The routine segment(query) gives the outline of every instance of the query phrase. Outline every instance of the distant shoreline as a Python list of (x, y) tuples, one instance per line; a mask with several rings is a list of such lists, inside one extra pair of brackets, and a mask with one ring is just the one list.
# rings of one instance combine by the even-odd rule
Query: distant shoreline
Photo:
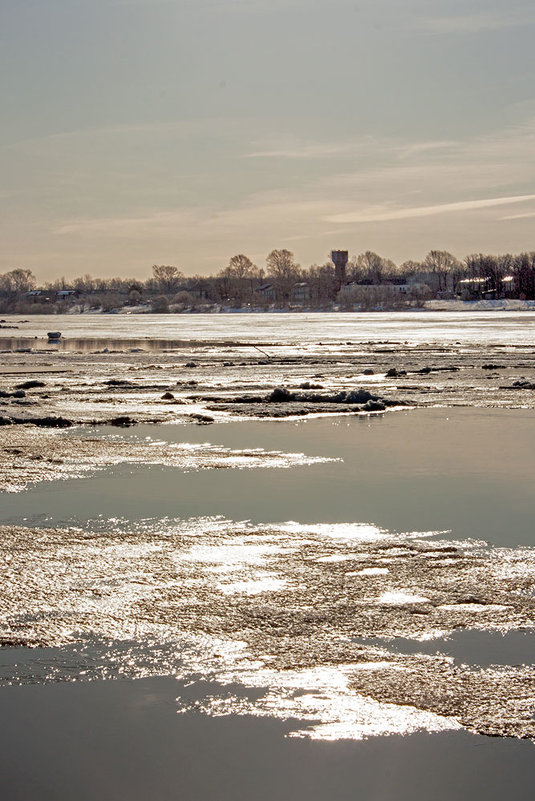
[(4, 322), (25, 316), (69, 317), (76, 316), (93, 317), (103, 315), (115, 315), (128, 316), (139, 315), (178, 316), (187, 315), (252, 314), (256, 315), (277, 314), (338, 314), (342, 315), (353, 314), (401, 314), (450, 312), (535, 312), (535, 300), (504, 299), (494, 300), (482, 300), (473, 301), (451, 300), (428, 300), (420, 307), (409, 307), (402, 309), (379, 308), (375, 309), (343, 309), (338, 307), (321, 309), (304, 307), (282, 308), (241, 308), (221, 306), (210, 308), (196, 308), (179, 311), (171, 309), (167, 312), (154, 312), (150, 306), (124, 307), (110, 310), (96, 309), (82, 311), (75, 306), (64, 312), (47, 313), (40, 309), (35, 315), (31, 312), (20, 313), (14, 312), (3, 313), (0, 323), (0, 330)]

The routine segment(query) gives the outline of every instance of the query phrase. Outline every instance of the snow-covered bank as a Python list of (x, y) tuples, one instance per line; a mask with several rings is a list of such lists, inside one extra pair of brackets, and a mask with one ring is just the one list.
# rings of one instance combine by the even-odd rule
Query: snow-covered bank
[[(409, 306), (389, 309), (387, 304), (363, 310), (358, 303), (351, 309), (335, 304), (325, 307), (302, 306), (294, 305), (278, 308), (245, 305), (241, 307), (217, 304), (209, 304), (186, 308), (171, 306), (168, 312), (156, 315), (164, 319), (171, 315), (184, 315), (188, 317), (192, 315), (233, 315), (306, 314), (341, 314), (354, 313), (375, 315), (379, 313), (416, 313), (424, 311), (469, 311), (535, 311), (535, 300), (503, 299), (486, 299), (471, 301), (453, 300), (432, 300), (424, 301), (423, 306)], [(129, 305), (106, 310), (102, 308), (84, 308), (76, 303), (59, 314), (58, 312), (46, 316), (101, 316), (119, 315), (123, 316), (154, 315), (155, 313), (149, 304), (134, 306)], [(20, 314), (10, 313), (5, 317), (20, 317)], [(34, 316), (33, 312), (25, 311), (26, 315)]]
[(448, 300), (430, 300), (425, 302), (425, 309), (432, 311), (449, 311), (454, 312), (465, 311), (469, 312), (480, 311), (535, 311), (535, 300), (505, 299), (482, 299), (474, 301)]

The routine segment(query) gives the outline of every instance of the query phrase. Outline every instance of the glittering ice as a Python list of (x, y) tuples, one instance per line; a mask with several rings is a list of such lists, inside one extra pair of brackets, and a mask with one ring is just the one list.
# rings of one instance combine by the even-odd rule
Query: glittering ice
[(493, 549), (478, 542), (456, 542), (428, 532), (397, 534), (369, 525), (300, 525), (296, 522), (264, 525), (213, 518), (185, 519), (145, 520), (131, 526), (120, 520), (94, 522), (90, 529), (2, 527), (0, 542), (0, 638), (5, 646), (35, 648), (35, 658), (0, 665), (0, 682), (15, 682), (172, 675), (184, 681), (209, 682), (212, 689), (197, 701), (195, 709), (208, 714), (253, 714), (290, 720), (292, 735), (328, 739), (351, 738), (460, 728), (500, 736), (535, 737), (535, 670), (532, 666), (483, 668), (458, 665), (442, 654), (404, 654), (388, 649), (388, 639), (402, 637), (422, 642), (464, 628), (498, 631), (535, 627), (535, 549)]
[[(325, 667), (296, 671), (257, 670), (253, 672), (222, 676), (221, 682), (233, 683), (238, 680), (248, 688), (258, 688), (269, 687), (265, 694), (253, 702), (233, 694), (208, 695), (196, 708), (213, 716), (234, 715), (250, 715), (300, 721), (306, 725), (293, 731), (290, 736), (326, 740), (352, 739), (360, 740), (375, 736), (404, 735), (423, 730), (433, 732), (462, 729), (458, 721), (414, 708), (385, 703), (351, 693), (348, 680), (357, 667), (353, 665), (340, 665), (335, 667)], [(179, 711), (188, 711), (188, 705), (179, 704)]]
[(401, 591), (388, 591), (381, 594), (378, 598), (378, 603), (397, 605), (420, 603), (429, 603), (429, 598)]
[(76, 478), (109, 466), (124, 463), (168, 466), (187, 471), (225, 468), (232, 469), (280, 468), (317, 464), (334, 460), (326, 457), (308, 457), (301, 453), (290, 453), (260, 449), (236, 450), (210, 444), (170, 443), (154, 440), (131, 441), (115, 436), (104, 438), (88, 437), (70, 433), (66, 434), (53, 429), (39, 429), (34, 426), (0, 426), (0, 453), (9, 458), (0, 459), (0, 491), (17, 492), (26, 489), (29, 484), (51, 480)]

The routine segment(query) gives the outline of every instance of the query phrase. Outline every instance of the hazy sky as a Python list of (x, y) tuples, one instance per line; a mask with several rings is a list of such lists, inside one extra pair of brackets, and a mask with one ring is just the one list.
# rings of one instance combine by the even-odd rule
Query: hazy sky
[(187, 273), (218, 271), (234, 253), (246, 253), (262, 266), (269, 250), (283, 247), (294, 251), (301, 264), (322, 263), (332, 248), (345, 248), (353, 255), (369, 248), (399, 262), (424, 256), (431, 247), (456, 253), (535, 250), (535, 5), (529, 0), (227, 0), (0, 0), (0, 70), (2, 122), (0, 128), (0, 273), (19, 266), (31, 268), (40, 281), (85, 273), (148, 276), (152, 263), (174, 263)]

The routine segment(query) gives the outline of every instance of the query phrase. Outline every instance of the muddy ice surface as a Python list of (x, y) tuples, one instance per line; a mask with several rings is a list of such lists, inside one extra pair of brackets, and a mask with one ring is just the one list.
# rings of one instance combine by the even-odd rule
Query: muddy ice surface
[[(461, 728), (489, 735), (535, 738), (535, 667), (526, 665), (481, 667), (456, 663), (445, 654), (401, 653), (389, 649), (389, 640), (400, 636), (422, 642), (463, 629), (506, 631), (533, 628), (535, 621), (535, 549), (490, 548), (480, 542), (452, 541), (433, 531), (394, 534), (371, 525), (258, 525), (203, 518), (187, 521), (142, 521), (136, 526), (94, 524), (93, 530), (3, 526), (1, 541), (1, 638), (4, 646), (0, 674), (6, 683), (128, 676), (173, 675), (182, 680), (211, 681), (210, 691), (195, 707), (209, 714), (251, 714), (295, 720), (294, 735), (328, 739)], [(18, 662), (15, 655), (27, 646), (40, 648)]]
[[(184, 421), (207, 423), (230, 417), (277, 417), (327, 414), (380, 412), (401, 405), (523, 406), (535, 407), (535, 347), (524, 344), (480, 344), (476, 342), (436, 344), (393, 342), (323, 342), (319, 339), (301, 344), (284, 341), (254, 344), (219, 341), (161, 342), (158, 349), (130, 348), (128, 341), (113, 341), (113, 347), (87, 351), (80, 340), (63, 343), (62, 350), (35, 347), (28, 353), (19, 353), (16, 348), (3, 352), (0, 373), (0, 420), (6, 423), (59, 418), (70, 423)], [(23, 387), (32, 379), (38, 386)]]

